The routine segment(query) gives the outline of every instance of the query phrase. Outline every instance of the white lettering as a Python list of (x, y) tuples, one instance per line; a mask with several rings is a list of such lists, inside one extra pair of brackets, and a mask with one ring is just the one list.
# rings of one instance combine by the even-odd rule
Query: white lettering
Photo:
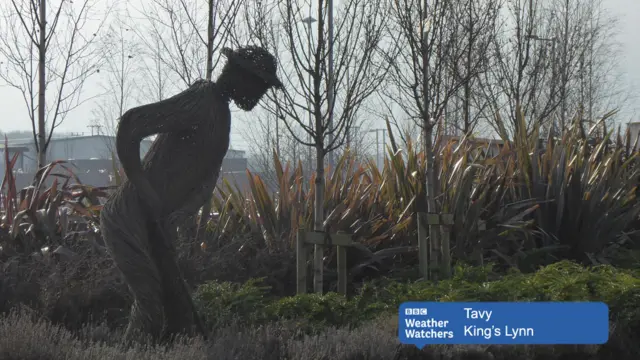
[(423, 320), (409, 319), (405, 319), (406, 327), (413, 328), (413, 327), (420, 328), (430, 328), (434, 327), (443, 328), (448, 326), (449, 320), (441, 320), (431, 319)]
[(471, 308), (464, 308), (465, 312), (466, 310), (466, 315), (467, 319), (484, 319), (488, 322), (490, 320), (492, 313), (492, 311), (484, 310), (475, 310)]
[(512, 337), (510, 338), (515, 339), (519, 337), (530, 337), (534, 336), (534, 329), (532, 328), (510, 328), (509, 326), (505, 326), (505, 336)]
[(453, 338), (453, 331), (437, 331), (432, 329), (428, 330), (423, 330), (405, 329), (405, 335), (407, 339), (441, 339), (446, 338), (450, 339)]
[[(474, 325), (465, 325), (464, 328), (464, 336), (480, 337), (484, 337), (486, 339), (490, 339), (492, 336), (492, 329), (496, 327), (495, 326), (491, 328), (480, 328)], [(495, 334), (499, 336), (499, 331), (498, 334)]]

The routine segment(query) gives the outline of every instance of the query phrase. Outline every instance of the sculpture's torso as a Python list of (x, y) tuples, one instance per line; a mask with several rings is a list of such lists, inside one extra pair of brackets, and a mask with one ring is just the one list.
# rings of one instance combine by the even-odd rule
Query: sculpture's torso
[[(197, 198), (201, 198), (204, 202), (203, 192), (212, 191), (219, 174), (223, 159), (228, 149), (230, 140), (230, 113), (228, 103), (216, 89), (215, 84), (211, 82), (199, 81), (191, 87), (200, 87), (196, 93), (200, 96), (191, 104), (195, 110), (182, 116), (197, 116), (201, 117), (190, 130), (177, 133), (161, 133), (157, 137), (143, 161), (143, 169), (150, 182), (163, 201), (166, 215), (181, 211), (193, 212), (202, 205)], [(193, 205), (194, 199), (198, 205)], [(192, 209), (185, 209), (186, 205)]]

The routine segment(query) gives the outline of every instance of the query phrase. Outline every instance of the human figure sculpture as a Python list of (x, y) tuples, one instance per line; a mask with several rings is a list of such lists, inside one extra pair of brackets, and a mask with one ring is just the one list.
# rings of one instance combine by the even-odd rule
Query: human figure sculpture
[[(177, 226), (198, 211), (211, 195), (217, 182), (223, 159), (229, 147), (230, 135), (230, 115), (229, 104), (232, 99), (240, 109), (251, 111), (270, 88), (282, 89), (282, 84), (276, 75), (277, 65), (274, 57), (261, 47), (247, 46), (234, 51), (228, 48), (222, 50), (228, 60), (216, 82), (199, 80), (186, 90), (168, 99), (131, 109), (124, 114), (119, 122), (116, 139), (116, 148), (126, 179), (105, 204), (101, 212), (101, 229), (106, 246), (134, 296), (129, 324), (125, 333), (125, 340), (134, 338), (135, 334), (147, 335), (157, 340), (179, 333), (193, 334), (195, 327), (205, 336), (205, 330), (197, 314), (191, 297), (177, 265), (174, 241), (177, 237)], [(140, 143), (143, 138), (158, 134), (142, 162), (140, 158)]]

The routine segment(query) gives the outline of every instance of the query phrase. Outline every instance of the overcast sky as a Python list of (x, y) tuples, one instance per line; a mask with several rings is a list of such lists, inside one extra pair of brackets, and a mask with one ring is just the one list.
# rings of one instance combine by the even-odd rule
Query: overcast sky
[(620, 62), (621, 70), (626, 76), (627, 81), (629, 81), (629, 87), (633, 93), (638, 99), (629, 111), (635, 119), (631, 121), (640, 121), (640, 41), (639, 37), (640, 33), (640, 0), (603, 0), (604, 4), (619, 21), (619, 26), (617, 40), (622, 46), (622, 50)]
[[(622, 46), (621, 58), (619, 60), (624, 77), (633, 96), (637, 97), (636, 103), (631, 105), (625, 112), (627, 119), (634, 118), (640, 118), (640, 0), (603, 0), (604, 4), (619, 21), (617, 40)], [(4, 131), (19, 130), (29, 130), (31, 126), (21, 94), (15, 89), (0, 84), (0, 130)], [(58, 129), (65, 132), (90, 132), (89, 125), (92, 118), (93, 103), (89, 102), (72, 112)], [(240, 121), (235, 121), (232, 133), (232, 147), (241, 149), (246, 148), (245, 142), (238, 134), (245, 128)], [(91, 92), (91, 86), (95, 87), (95, 79), (86, 84), (86, 91)]]

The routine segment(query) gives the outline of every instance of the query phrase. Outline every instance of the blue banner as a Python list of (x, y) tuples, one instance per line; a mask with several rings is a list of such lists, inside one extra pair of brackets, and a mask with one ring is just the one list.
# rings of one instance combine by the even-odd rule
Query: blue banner
[(608, 341), (609, 331), (609, 310), (607, 304), (600, 302), (468, 302), (463, 303), (445, 302), (405, 302), (399, 308), (399, 340), (405, 344), (414, 344), (421, 348), (430, 344), (566, 344), (603, 344)]

